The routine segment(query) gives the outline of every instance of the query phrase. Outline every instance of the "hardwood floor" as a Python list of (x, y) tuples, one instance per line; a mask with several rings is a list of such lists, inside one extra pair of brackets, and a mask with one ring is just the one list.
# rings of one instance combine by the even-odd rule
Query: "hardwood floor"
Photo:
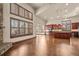
[(44, 35), (37, 35), (37, 37), (32, 39), (21, 42), (13, 45), (13, 47), (7, 51), (4, 55), (5, 56), (79, 56), (79, 39), (71, 38), (70, 40), (66, 39), (56, 39), (52, 37), (54, 36)]

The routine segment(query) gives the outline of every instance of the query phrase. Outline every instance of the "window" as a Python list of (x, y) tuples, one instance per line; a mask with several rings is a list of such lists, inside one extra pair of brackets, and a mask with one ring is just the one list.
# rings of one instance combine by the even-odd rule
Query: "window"
[(28, 23), (26, 21), (25, 26), (25, 34), (29, 34), (28, 29)]
[(29, 12), (29, 19), (32, 20), (32, 14), (33, 13)]
[(24, 16), (24, 9), (21, 7), (19, 7), (19, 16), (25, 17)]
[(28, 18), (29, 20), (29, 13), (26, 9), (25, 11), (25, 18)]
[(19, 33), (18, 29), (19, 31), (18, 26), (18, 21), (13, 19), (11, 19), (11, 36), (13, 37), (14, 36), (18, 36)]
[(26, 35), (30, 35), (33, 34), (33, 24), (30, 22), (23, 21), (13, 18), (11, 18), (11, 24), (10, 27), (11, 31), (10, 35), (11, 33), (11, 38), (14, 37), (22, 36)]
[(29, 11), (21, 6), (15, 3), (11, 3), (10, 6), (10, 13), (18, 16), (29, 20), (33, 20), (33, 14)]
[(10, 6), (10, 12), (13, 14), (18, 15), (18, 9), (19, 11), (18, 6), (18, 5), (14, 3), (13, 2)]
[(28, 30), (29, 28), (29, 34), (33, 34), (33, 24), (31, 23), (27, 24), (29, 25)]
[(25, 30), (24, 32), (25, 28), (25, 24), (24, 23), (26, 22), (20, 21), (19, 22), (19, 27), (20, 35), (24, 35), (25, 33), (24, 34)]

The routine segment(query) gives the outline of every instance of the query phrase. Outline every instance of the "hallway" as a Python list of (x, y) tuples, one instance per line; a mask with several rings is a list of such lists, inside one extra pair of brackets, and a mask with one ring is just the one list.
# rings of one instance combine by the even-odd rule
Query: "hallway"
[(79, 42), (78, 44), (79, 40), (75, 38), (71, 38), (70, 40), (66, 39), (59, 39), (53, 38), (52, 34), (51, 36), (47, 35), (37, 35), (36, 38), (31, 38), (33, 39), (27, 40), (22, 42), (14, 43), (13, 47), (7, 51), (4, 55), (7, 56), (7, 55), (12, 56), (75, 56), (73, 55), (78, 56), (79, 54)]

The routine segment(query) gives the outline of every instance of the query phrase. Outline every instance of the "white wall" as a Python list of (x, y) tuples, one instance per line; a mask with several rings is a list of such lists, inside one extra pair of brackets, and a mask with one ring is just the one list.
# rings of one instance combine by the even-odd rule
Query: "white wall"
[(72, 17), (68, 19), (58, 20), (48, 20), (47, 25), (52, 24), (61, 24), (61, 21), (67, 20), (71, 20), (72, 23), (79, 22), (79, 16), (75, 16), (77, 17)]
[(45, 32), (44, 28), (45, 30), (45, 21), (37, 16), (35, 16), (36, 21), (35, 19), (34, 21), (35, 25), (34, 26), (36, 31), (34, 32), (37, 34), (44, 34)]
[(72, 23), (79, 22), (79, 17), (75, 17), (71, 18), (71, 21)]
[(74, 15), (76, 16), (73, 16), (67, 19), (70, 19), (72, 23), (74, 23), (79, 22), (79, 15)]
[[(32, 21), (22, 18), (21, 17), (10, 14), (10, 4), (8, 3), (4, 3), (3, 6), (3, 24), (5, 27), (5, 28), (3, 32), (3, 42), (15, 42), (27, 39), (34, 37), (35, 37), (35, 36), (34, 32), (33, 35), (25, 36), (14, 38), (10, 38), (10, 17), (15, 17), (13, 18), (21, 19), (27, 21), (32, 22)], [(32, 12), (34, 15), (34, 11), (29, 5), (25, 4), (22, 3), (22, 5), (20, 2), (19, 6), (20, 5), (25, 8)], [(33, 19), (34, 21), (34, 18)], [(34, 30), (34, 29), (33, 28), (33, 30)]]
[[(28, 20), (24, 18), (21, 18), (21, 17), (10, 14), (10, 4), (8, 3), (4, 3), (3, 6), (3, 24), (5, 27), (4, 31), (3, 32), (3, 42), (16, 42), (24, 40), (35, 37), (37, 33), (39, 34), (44, 32), (45, 21), (42, 19), (38, 17), (34, 14), (34, 10), (31, 8), (32, 7), (27, 4), (21, 3), (18, 4), (32, 12), (33, 14), (33, 21)], [(23, 20), (31, 22), (33, 22), (33, 35), (25, 36), (14, 38), (10, 38), (10, 17), (12, 17)]]

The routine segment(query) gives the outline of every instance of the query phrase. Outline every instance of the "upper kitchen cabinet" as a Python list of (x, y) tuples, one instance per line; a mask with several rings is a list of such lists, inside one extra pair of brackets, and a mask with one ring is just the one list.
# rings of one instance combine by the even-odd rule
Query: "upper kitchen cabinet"
[(75, 23), (72, 23), (72, 29), (78, 29), (79, 23), (79, 22)]

